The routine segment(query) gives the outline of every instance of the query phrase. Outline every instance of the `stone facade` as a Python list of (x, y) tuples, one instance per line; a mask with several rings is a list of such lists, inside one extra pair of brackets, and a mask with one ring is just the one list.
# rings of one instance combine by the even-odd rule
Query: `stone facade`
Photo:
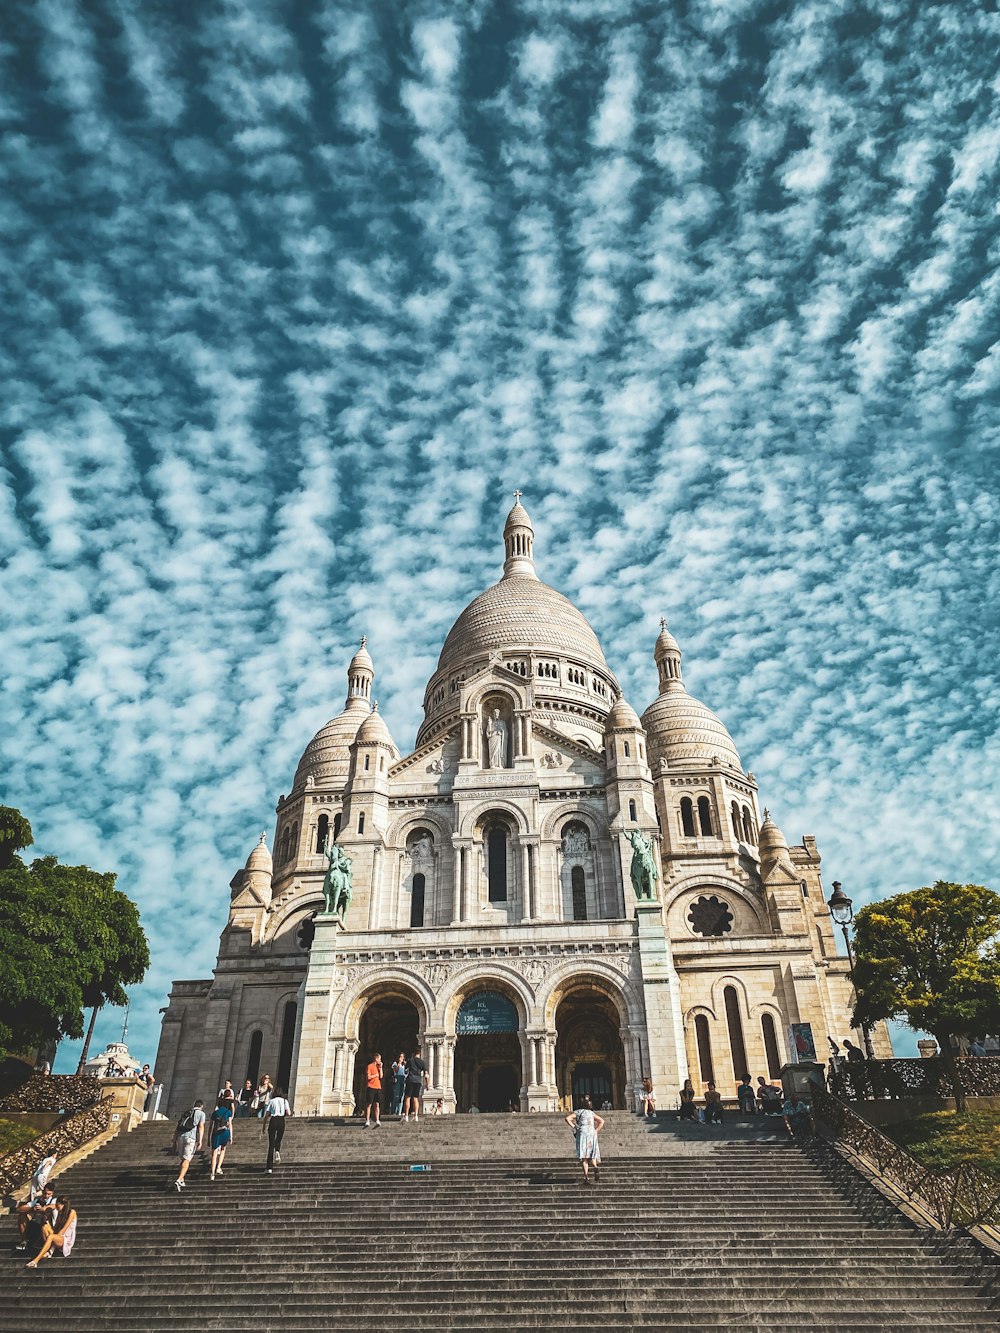
[[(420, 1040), (435, 1097), (448, 1109), (555, 1108), (585, 1091), (614, 1105), (632, 1105), (637, 1084), (650, 1075), (665, 1105), (688, 1075), (700, 1090), (711, 1077), (730, 1096), (740, 1071), (775, 1074), (788, 1057), (791, 1024), (809, 1024), (821, 1060), (829, 1037), (850, 1033), (847, 964), (837, 954), (813, 837), (792, 848), (758, 803), (757, 787), (722, 722), (683, 686), (680, 649), (664, 623), (654, 650), (660, 693), (640, 719), (622, 696), (595, 634), (579, 611), (535, 575), (531, 520), (518, 502), (506, 518), (504, 576), (462, 612), (449, 634), (427, 689), (415, 749), (401, 757), (370, 695), (376, 671), (364, 641), (349, 667), (346, 705), (306, 746), (289, 794), (278, 799), (274, 860), (262, 838), (232, 882), (229, 915), (212, 979), (175, 982), (164, 1018), (156, 1072), (167, 1088), (169, 1113), (222, 1085), (267, 1073), (290, 1088), (299, 1112), (349, 1113), (356, 1103), (366, 1054), (379, 1048), (387, 1063)], [(323, 910), (324, 843), (330, 838), (352, 862), (353, 898), (343, 921)], [(636, 899), (631, 877), (634, 831), (646, 838), (658, 871), (651, 898)], [(887, 1032), (873, 1033), (876, 1054), (890, 1054)]]

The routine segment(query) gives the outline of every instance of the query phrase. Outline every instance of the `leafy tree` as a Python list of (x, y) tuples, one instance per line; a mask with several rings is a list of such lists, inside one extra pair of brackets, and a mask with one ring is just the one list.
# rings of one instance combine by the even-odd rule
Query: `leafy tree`
[(967, 1107), (951, 1045), (952, 1037), (1000, 1030), (1000, 894), (978, 885), (962, 885), (939, 881), (932, 886), (900, 894), (861, 909), (856, 917), (854, 983), (856, 995), (853, 1024), (870, 1026), (883, 1019), (898, 1018), (914, 1029), (929, 1031), (937, 1040), (960, 1113)]
[(16, 1052), (42, 1046), (64, 1037), (79, 1038), (83, 1032), (83, 1008), (106, 1004), (122, 1006), (128, 1001), (123, 987), (141, 982), (149, 965), (149, 950), (135, 904), (115, 886), (116, 876), (81, 866), (63, 866), (53, 857), (42, 857), (25, 866), (18, 853), (32, 842), (30, 824), (15, 810), (0, 806), (0, 1051)]

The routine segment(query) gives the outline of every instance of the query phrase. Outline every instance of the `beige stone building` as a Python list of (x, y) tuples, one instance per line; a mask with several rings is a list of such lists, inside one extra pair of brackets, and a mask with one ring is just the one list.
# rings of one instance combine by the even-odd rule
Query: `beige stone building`
[[(364, 641), (350, 663), (345, 707), (309, 742), (277, 811), (273, 861), (264, 835), (234, 879), (216, 968), (211, 979), (175, 982), (164, 1017), (156, 1068), (173, 1111), (222, 1085), (267, 1073), (291, 1092), (299, 1113), (349, 1113), (359, 1096), (367, 1053), (379, 1049), (387, 1065), (419, 1039), (431, 1078), (429, 1093), (449, 1110), (557, 1107), (588, 1091), (599, 1104), (631, 1105), (643, 1076), (652, 1077), (662, 1106), (673, 1104), (686, 1076), (701, 1090), (711, 1078), (730, 1096), (741, 1072), (776, 1076), (795, 1043), (813, 1039), (819, 1057), (850, 1031), (847, 963), (837, 956), (814, 837), (792, 847), (759, 805), (757, 788), (722, 721), (684, 688), (680, 648), (664, 623), (653, 650), (660, 692), (640, 717), (624, 699), (591, 625), (568, 600), (536, 577), (531, 519), (518, 501), (506, 519), (503, 576), (466, 606), (445, 639), (412, 752), (401, 756), (371, 698), (375, 668)], [(343, 922), (323, 912), (324, 842), (330, 836), (352, 861), (353, 897)], [(634, 829), (649, 839), (658, 871), (652, 899), (637, 900), (631, 880)], [(891, 1053), (882, 1027), (873, 1035), (877, 1054)]]

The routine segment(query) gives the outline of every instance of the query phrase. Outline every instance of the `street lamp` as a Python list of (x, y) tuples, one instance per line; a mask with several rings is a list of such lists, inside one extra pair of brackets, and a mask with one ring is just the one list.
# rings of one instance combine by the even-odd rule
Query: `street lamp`
[[(828, 905), (833, 921), (842, 928), (850, 969), (853, 974), (854, 960), (848, 931), (848, 927), (853, 919), (853, 902), (843, 891), (840, 881), (833, 881), (833, 894), (828, 900)], [(866, 1056), (870, 1060), (875, 1058), (867, 1025), (862, 1025), (862, 1033)]]

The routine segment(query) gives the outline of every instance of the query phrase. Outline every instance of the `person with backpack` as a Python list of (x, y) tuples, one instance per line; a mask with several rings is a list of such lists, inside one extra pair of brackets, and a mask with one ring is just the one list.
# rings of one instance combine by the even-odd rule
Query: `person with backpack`
[(181, 1117), (177, 1124), (175, 1134), (175, 1151), (179, 1161), (178, 1174), (173, 1186), (179, 1193), (185, 1186), (185, 1177), (191, 1160), (196, 1152), (201, 1150), (206, 1119), (203, 1101), (199, 1098), (185, 1115)]

